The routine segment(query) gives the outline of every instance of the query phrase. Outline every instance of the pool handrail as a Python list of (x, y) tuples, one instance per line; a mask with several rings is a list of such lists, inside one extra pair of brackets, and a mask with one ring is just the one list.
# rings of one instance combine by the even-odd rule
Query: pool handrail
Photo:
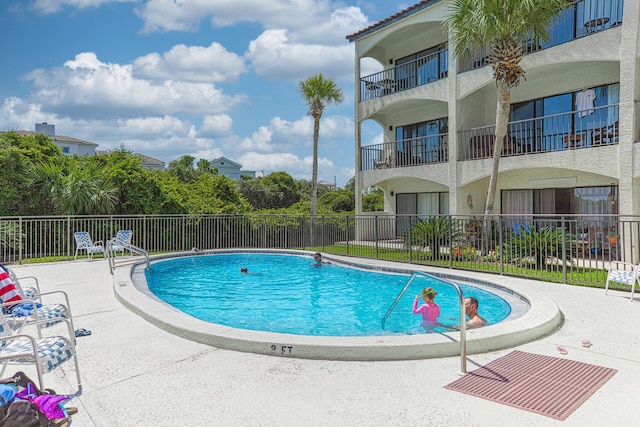
[(423, 276), (441, 281), (454, 287), (458, 294), (460, 306), (460, 341), (461, 363), (461, 372), (462, 374), (466, 373), (466, 355), (467, 351), (466, 346), (466, 315), (464, 301), (464, 295), (462, 290), (458, 284), (450, 280), (436, 276), (431, 274), (418, 271), (414, 271), (382, 319), (382, 329), (384, 330), (386, 320), (413, 281), (418, 276)]
[(110, 272), (112, 274), (116, 267), (116, 253), (113, 249), (113, 246), (116, 245), (130, 251), (144, 256), (146, 260), (146, 266), (147, 270), (151, 270), (150, 264), (150, 260), (148, 252), (144, 249), (127, 242), (121, 241), (116, 241), (115, 239), (111, 239), (107, 241), (105, 246), (106, 250), (107, 256)]

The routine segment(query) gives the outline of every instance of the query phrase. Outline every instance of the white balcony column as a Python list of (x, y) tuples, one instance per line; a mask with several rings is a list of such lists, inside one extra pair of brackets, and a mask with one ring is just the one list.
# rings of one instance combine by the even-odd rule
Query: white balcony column
[[(448, 94), (447, 99), (450, 100), (448, 104), (448, 147), (449, 201), (449, 213), (454, 214), (459, 214), (458, 185), (458, 166), (458, 138), (457, 134), (458, 126), (457, 122), (458, 108), (458, 100), (456, 95), (459, 91), (457, 86), (458, 80), (457, 66), (458, 58), (451, 53), (454, 51), (455, 45), (449, 35), (448, 44), (449, 53), (448, 58), (448, 71), (447, 86)], [(447, 33), (451, 36), (451, 31)]]
[(640, 215), (640, 188), (633, 187), (640, 187), (640, 183), (634, 183), (633, 177), (640, 173), (634, 170), (633, 154), (634, 145), (638, 135), (638, 104), (635, 100), (640, 100), (640, 72), (637, 55), (638, 49), (638, 36), (640, 17), (640, 4), (636, 1), (625, 1), (624, 6), (623, 29), (621, 33), (620, 54), (620, 87), (619, 110), (619, 150), (617, 175), (619, 179), (619, 213), (625, 215), (631, 214)]
[(361, 122), (359, 110), (360, 106), (360, 75), (361, 71), (360, 66), (360, 56), (356, 48), (355, 62), (354, 66), (355, 70), (354, 95), (354, 119), (355, 123), (354, 130), (354, 147), (355, 151), (354, 155), (355, 161), (355, 210), (356, 214), (362, 214), (362, 174), (361, 151)]

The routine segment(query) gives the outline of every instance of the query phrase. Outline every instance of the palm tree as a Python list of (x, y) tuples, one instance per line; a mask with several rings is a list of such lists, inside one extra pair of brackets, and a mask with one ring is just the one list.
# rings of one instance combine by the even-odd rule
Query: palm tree
[(497, 185), (500, 157), (504, 138), (506, 134), (510, 110), (510, 90), (518, 85), (526, 72), (519, 64), (524, 54), (522, 46), (525, 40), (548, 41), (550, 23), (559, 13), (571, 4), (566, 0), (453, 0), (445, 24), (451, 33), (451, 40), (454, 46), (453, 53), (458, 58), (467, 59), (473, 50), (490, 46), (489, 59), (498, 91), (495, 132), (495, 143), (493, 155), (493, 163), (486, 203), (485, 214), (492, 214)]
[(320, 122), (324, 109), (326, 105), (336, 105), (342, 103), (344, 99), (342, 89), (335, 83), (333, 79), (325, 78), (321, 73), (298, 82), (298, 91), (308, 107), (308, 114), (314, 118), (313, 153), (312, 185), (311, 196), (311, 216), (313, 222), (317, 213), (317, 193), (318, 143)]
[(100, 214), (107, 214), (112, 213), (118, 199), (117, 194), (118, 190), (108, 178), (105, 167), (98, 162), (87, 159), (74, 159), (64, 163), (51, 160), (37, 164), (28, 173), (30, 181), (29, 188), (35, 195), (39, 195), (44, 203), (50, 205), (55, 214), (73, 215)]

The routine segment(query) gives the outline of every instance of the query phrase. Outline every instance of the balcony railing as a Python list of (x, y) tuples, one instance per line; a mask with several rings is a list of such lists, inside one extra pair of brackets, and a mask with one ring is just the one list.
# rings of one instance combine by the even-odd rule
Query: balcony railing
[(367, 170), (414, 166), (426, 164), (444, 163), (448, 161), (448, 133), (439, 134), (396, 141), (362, 147), (361, 152), (362, 170)]
[[(560, 114), (552, 115), (526, 120), (514, 121), (509, 123), (502, 151), (503, 157), (527, 154), (543, 153), (597, 147), (607, 145), (619, 144), (619, 128), (618, 124), (619, 110), (618, 103), (606, 106)], [(492, 157), (495, 138), (495, 124), (462, 131), (458, 133), (458, 156), (459, 160), (479, 159)]]
[[(545, 43), (530, 39), (523, 42), (523, 52), (527, 54), (558, 45), (621, 25), (623, 16), (623, 6), (624, 0), (573, 0), (571, 5), (556, 17), (549, 28), (549, 41)], [(459, 72), (463, 72), (484, 67), (490, 63), (489, 58), (490, 47), (485, 47), (474, 52), (469, 59), (461, 63)]]
[(383, 71), (361, 78), (361, 101), (365, 101), (394, 93), (403, 91), (448, 77), (448, 49), (445, 48), (439, 51)]

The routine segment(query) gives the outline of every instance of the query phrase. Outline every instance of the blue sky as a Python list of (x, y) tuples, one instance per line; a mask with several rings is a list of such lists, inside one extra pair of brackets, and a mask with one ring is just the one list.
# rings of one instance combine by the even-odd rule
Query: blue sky
[[(415, 2), (372, 0), (359, 1), (303, 0), (4, 0), (0, 5), (0, 50), (4, 59), (0, 72), (0, 130), (35, 130), (35, 123), (55, 124), (57, 134), (96, 142), (100, 151), (121, 147), (168, 162), (186, 154), (210, 160), (223, 156), (242, 164), (243, 169), (270, 172), (286, 171), (296, 178), (311, 179), (313, 119), (306, 114), (306, 107), (297, 92), (297, 82), (320, 72), (334, 79), (344, 89), (345, 103), (325, 108), (320, 131), (319, 158), (319, 180), (336, 181), (341, 188), (354, 174), (353, 70), (354, 46), (344, 37), (404, 9)], [(380, 129), (364, 130), (363, 143), (381, 142)]]

